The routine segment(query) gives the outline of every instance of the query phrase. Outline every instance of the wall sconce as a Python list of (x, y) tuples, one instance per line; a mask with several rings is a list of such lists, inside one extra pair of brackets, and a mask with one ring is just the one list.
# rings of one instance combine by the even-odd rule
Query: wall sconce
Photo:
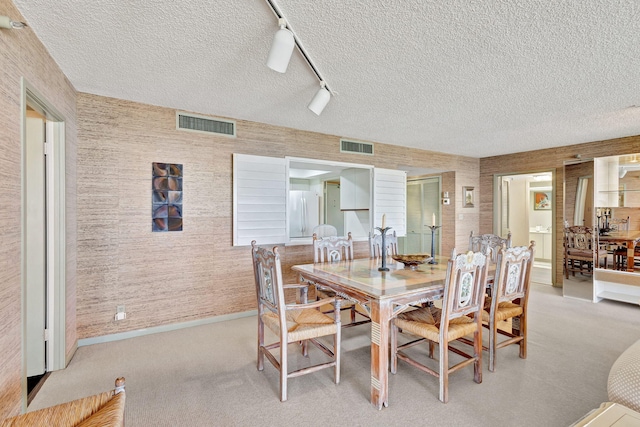
[(294, 34), (286, 28), (286, 20), (280, 17), (278, 21), (280, 28), (275, 34), (266, 64), (270, 68), (275, 71), (282, 73), (285, 73), (287, 68), (295, 46)]
[(27, 24), (23, 22), (17, 21), (13, 21), (7, 16), (0, 16), (0, 29), (21, 29), (27, 26)]

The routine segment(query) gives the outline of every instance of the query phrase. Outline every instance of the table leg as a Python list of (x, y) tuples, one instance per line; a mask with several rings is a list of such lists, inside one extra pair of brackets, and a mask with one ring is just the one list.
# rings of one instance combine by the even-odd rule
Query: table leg
[(371, 404), (378, 409), (382, 409), (382, 406), (388, 407), (389, 345), (390, 322), (392, 315), (392, 305), (388, 302), (372, 301), (371, 306)]

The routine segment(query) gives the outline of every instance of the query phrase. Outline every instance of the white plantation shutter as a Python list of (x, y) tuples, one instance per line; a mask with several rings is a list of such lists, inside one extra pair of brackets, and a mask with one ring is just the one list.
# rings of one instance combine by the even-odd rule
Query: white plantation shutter
[(373, 203), (373, 216), (374, 222), (372, 228), (380, 227), (382, 222), (382, 215), (386, 214), (386, 227), (392, 227), (391, 234), (395, 231), (397, 236), (406, 236), (406, 172), (404, 171), (374, 168)]
[(250, 245), (252, 240), (256, 240), (259, 245), (270, 244), (281, 244), (287, 242), (287, 229), (286, 220), (287, 198), (286, 189), (287, 175), (285, 159), (249, 155), (233, 154), (233, 190), (234, 204), (233, 227), (233, 242), (234, 246)]

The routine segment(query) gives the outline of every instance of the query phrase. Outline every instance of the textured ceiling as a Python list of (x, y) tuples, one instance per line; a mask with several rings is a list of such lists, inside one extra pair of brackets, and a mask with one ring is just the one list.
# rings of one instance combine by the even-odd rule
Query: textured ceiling
[(305, 107), (320, 85), (300, 54), (295, 51), (286, 74), (276, 73), (264, 65), (278, 21), (265, 0), (205, 1), (150, 0), (146, 1), (12, 0), (78, 91), (213, 115), (243, 119), (352, 138), (477, 157), (482, 157), (640, 134), (640, 35), (640, 0), (448, 0), (275, 0), (331, 89), (337, 93), (319, 118)]

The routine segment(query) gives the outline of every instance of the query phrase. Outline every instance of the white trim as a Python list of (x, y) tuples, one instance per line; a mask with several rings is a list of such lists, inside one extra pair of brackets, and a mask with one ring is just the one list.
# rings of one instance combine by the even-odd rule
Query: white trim
[(192, 327), (238, 319), (257, 315), (257, 310), (235, 313), (196, 320), (148, 328), (101, 336), (83, 339), (78, 340), (78, 347), (116, 341), (159, 333), (183, 329)]
[(324, 165), (341, 166), (339, 167), (350, 168), (372, 169), (375, 167), (372, 165), (365, 164), (359, 163), (349, 163), (338, 161), (325, 160), (308, 158), (301, 158), (297, 157), (285, 156), (284, 158), (288, 160), (288, 162), (300, 162)]

